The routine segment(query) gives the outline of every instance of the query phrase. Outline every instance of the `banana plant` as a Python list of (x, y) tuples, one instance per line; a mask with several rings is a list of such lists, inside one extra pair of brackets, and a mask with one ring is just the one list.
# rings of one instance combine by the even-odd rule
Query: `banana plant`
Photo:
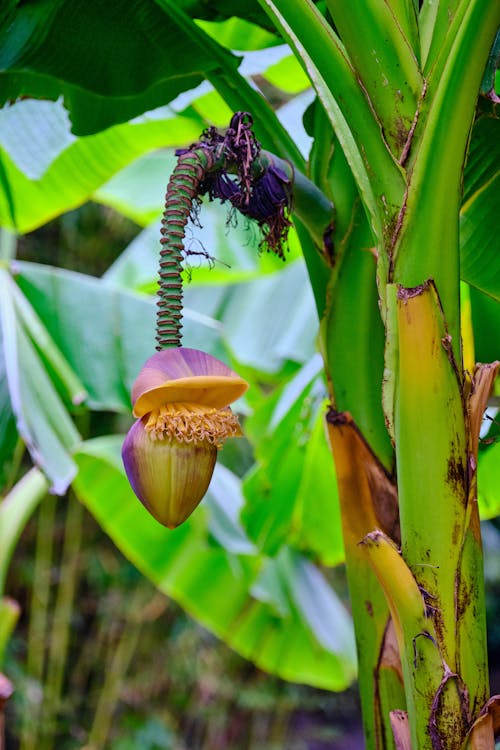
[[(238, 72), (236, 57), (218, 43), (212, 25), (226, 16), (221, 2), (211, 16), (199, 3), (144, 2), (142, 19), (152, 40), (174, 28), (196, 62), (190, 68), (185, 54), (168, 64), (153, 44), (143, 72), (120, 69), (104, 80), (93, 80), (93, 69), (43, 57), (47, 34), (35, 33), (46, 23), (59, 32), (71, 26), (60, 5), (49, 18), (42, 2), (30, 17), (34, 49), (27, 53), (25, 16), (10, 3), (3, 27), (23, 42), (4, 48), (3, 99), (21, 95), (63, 96), (77, 135), (94, 133), (164, 103), (199, 81), (200, 69), (232, 111), (251, 112), (251, 118), (238, 114), (225, 133), (214, 130), (179, 156), (178, 172), (188, 184), (186, 212), (202, 193), (223, 200), (265, 227), (269, 246), (283, 256), (283, 239), (291, 217), (299, 236), (320, 322), (319, 339), (330, 404), (324, 421), (337, 477), (345, 555), (358, 657), (358, 675), (367, 750), (493, 750), (500, 698), (489, 696), (482, 555), (476, 481), (481, 418), (494, 385), (498, 363), (475, 364), (471, 321), (461, 280), (491, 300), (500, 301), (498, 250), (493, 232), (482, 225), (481, 217), (494, 217), (498, 199), (498, 123), (495, 88), (500, 7), (490, 0), (400, 0), (374, 1), (258, 0), (235, 11), (289, 44), (317, 95), (304, 117), (313, 145), (307, 162), (267, 104)], [(5, 225), (16, 227), (16, 197), (5, 190)], [(176, 207), (165, 219), (166, 236), (182, 234)], [(160, 346), (171, 320), (178, 314), (171, 310), (157, 322)], [(72, 9), (71, 24), (89, 30), (89, 19), (76, 23), (79, 10)], [(239, 153), (234, 133), (242, 135), (246, 151)], [(137, 7), (123, 11), (131, 26)], [(241, 516), (251, 531), (251, 508)]]
[[(465, 369), (460, 328), (460, 257), (459, 228), (463, 167), (481, 81), (499, 23), (499, 9), (491, 3), (424, 4), (420, 10), (411, 3), (344, 3), (331, 1), (325, 19), (311, 3), (263, 2), (271, 18), (300, 57), (316, 87), (322, 110), (317, 127), (332, 126), (334, 155), (328, 178), (334, 200), (346, 183), (343, 173), (353, 180), (356, 199), (338, 210), (331, 274), (324, 299), (321, 343), (333, 402), (326, 420), (338, 477), (347, 566), (358, 646), (360, 685), (368, 747), (455, 748), (494, 746), (488, 689), (481, 546), (475, 484), (480, 419), (496, 370), (496, 364)], [(349, 315), (352, 357), (341, 358)], [(372, 306), (362, 300), (372, 289)], [(355, 215), (357, 199), (365, 211)], [(335, 148), (342, 152), (335, 162)]]
[[(286, 192), (292, 182), (295, 213), (305, 235), (304, 251), (321, 323), (320, 341), (331, 400), (326, 422), (338, 479), (346, 560), (358, 647), (359, 676), (368, 748), (408, 747), (425, 749), (479, 747), (494, 743), (492, 711), (497, 699), (489, 699), (481, 548), (476, 481), (479, 426), (499, 363), (465, 368), (461, 334), (459, 225), (463, 168), (480, 85), (500, 19), (498, 9), (487, 3), (440, 5), (436, 13), (429, 6), (361, 4), (327, 3), (327, 18), (311, 2), (261, 2), (263, 9), (301, 60), (319, 96), (311, 116), (313, 132), (321, 133), (310, 161), (311, 174), (338, 206), (336, 216), (306, 185), (306, 177), (252, 145), (243, 120), (235, 115), (225, 136), (211, 134), (181, 157), (179, 175), (187, 181), (187, 163), (192, 171), (193, 198), (201, 192), (230, 201), (235, 208), (266, 225), (268, 245), (281, 254), (284, 208), (292, 203)], [(324, 163), (328, 133), (328, 170)], [(237, 170), (236, 183), (227, 175)]]

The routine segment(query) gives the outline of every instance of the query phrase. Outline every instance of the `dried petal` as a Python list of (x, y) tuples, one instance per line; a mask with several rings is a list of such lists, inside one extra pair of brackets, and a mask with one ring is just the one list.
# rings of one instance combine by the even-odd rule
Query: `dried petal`
[(178, 402), (187, 402), (217, 408), (223, 408), (241, 396), (248, 389), (248, 384), (221, 361), (201, 351), (182, 347), (177, 347), (158, 352), (147, 360), (134, 384), (132, 391), (132, 399), (135, 417), (141, 417), (167, 403)]
[(176, 528), (192, 513), (204, 496), (211, 480), (217, 456), (217, 447), (208, 441), (187, 443), (169, 439), (152, 439), (145, 428), (147, 417), (135, 422), (125, 440), (122, 451), (122, 457), (129, 481), (136, 495), (157, 521), (171, 529)]

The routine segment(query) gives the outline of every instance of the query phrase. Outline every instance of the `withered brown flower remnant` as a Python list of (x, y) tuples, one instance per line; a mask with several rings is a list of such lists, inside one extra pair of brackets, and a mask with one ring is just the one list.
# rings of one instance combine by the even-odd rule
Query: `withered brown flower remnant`
[[(205, 131), (200, 142), (192, 145), (189, 150), (181, 150), (176, 153), (181, 156), (197, 147), (212, 155), (214, 165), (200, 182), (199, 195), (207, 194), (211, 200), (218, 199), (223, 203), (228, 201), (234, 209), (256, 222), (264, 234), (260, 245), (284, 259), (288, 230), (291, 225), (289, 215), (292, 205), (293, 168), (290, 164), (261, 149), (252, 129), (253, 123), (251, 115), (245, 112), (238, 112), (233, 115), (229, 126), (223, 134), (213, 127)], [(219, 158), (224, 153), (224, 159)]]

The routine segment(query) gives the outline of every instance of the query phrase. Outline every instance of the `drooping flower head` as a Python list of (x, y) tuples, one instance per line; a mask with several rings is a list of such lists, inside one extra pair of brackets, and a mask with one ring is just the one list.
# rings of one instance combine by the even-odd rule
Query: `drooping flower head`
[(158, 521), (169, 528), (174, 528), (184, 521), (198, 505), (207, 490), (214, 469), (217, 453), (226, 438), (241, 435), (239, 424), (229, 405), (247, 390), (248, 384), (221, 361), (201, 351), (182, 347), (161, 350), (147, 360), (134, 384), (132, 391), (133, 412), (137, 420), (128, 433), (123, 446), (122, 454), (127, 476), (136, 495)]
[(191, 253), (183, 247), (187, 220), (196, 217), (202, 195), (230, 202), (233, 209), (254, 220), (263, 229), (265, 246), (283, 258), (289, 220), (294, 172), (291, 165), (262, 150), (252, 130), (252, 117), (246, 112), (236, 112), (223, 134), (212, 127), (205, 131), (198, 142), (177, 152), (178, 160), (168, 182), (161, 228), (156, 331), (157, 353), (146, 362), (133, 387), (132, 396), (134, 415), (138, 418), (125, 439), (122, 455), (128, 478), (137, 496), (159, 522), (173, 529), (186, 519), (202, 499), (211, 479), (218, 449), (227, 437), (241, 435), (239, 424), (229, 405), (246, 391), (247, 383), (219, 360), (200, 351), (181, 347), (182, 309), (182, 261)]

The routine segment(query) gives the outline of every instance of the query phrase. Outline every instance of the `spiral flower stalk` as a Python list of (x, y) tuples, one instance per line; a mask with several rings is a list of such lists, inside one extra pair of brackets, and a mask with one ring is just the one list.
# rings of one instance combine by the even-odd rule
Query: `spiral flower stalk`
[(177, 164), (170, 178), (167, 188), (162, 223), (160, 243), (162, 247), (160, 253), (158, 303), (156, 333), (157, 351), (181, 345), (182, 289), (181, 265), (183, 257), (183, 244), (186, 223), (191, 214), (199, 192), (199, 187), (207, 172), (212, 169), (216, 161), (213, 152), (203, 148), (196, 148), (179, 155)]

